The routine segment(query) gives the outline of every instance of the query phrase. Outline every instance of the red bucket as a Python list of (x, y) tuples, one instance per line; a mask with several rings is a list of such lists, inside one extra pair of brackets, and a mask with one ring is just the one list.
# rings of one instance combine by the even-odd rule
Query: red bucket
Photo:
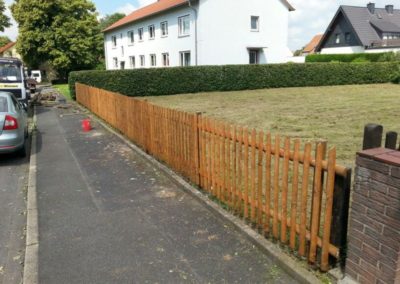
[(91, 125), (91, 121), (88, 119), (84, 119), (82, 122), (82, 129), (84, 132), (88, 132), (92, 129)]

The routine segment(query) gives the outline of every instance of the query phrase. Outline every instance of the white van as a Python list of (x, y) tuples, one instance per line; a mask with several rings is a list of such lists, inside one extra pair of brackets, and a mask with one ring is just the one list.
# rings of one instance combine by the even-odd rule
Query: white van
[(42, 81), (41, 71), (39, 70), (32, 70), (31, 73), (31, 78), (36, 80), (37, 83), (41, 83)]
[(22, 61), (16, 58), (0, 58), (0, 92), (5, 92), (12, 93), (19, 100), (26, 102), (30, 97), (30, 92), (26, 84), (24, 67)]

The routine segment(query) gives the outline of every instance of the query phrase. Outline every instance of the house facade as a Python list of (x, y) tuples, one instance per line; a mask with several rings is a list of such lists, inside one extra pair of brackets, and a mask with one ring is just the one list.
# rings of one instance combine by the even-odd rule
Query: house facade
[(21, 57), (19, 53), (17, 52), (16, 47), (16, 42), (11, 42), (0, 48), (0, 57), (9, 57), (21, 59)]
[(326, 54), (372, 53), (381, 52), (400, 51), (400, 10), (395, 9), (394, 5), (387, 5), (383, 8), (377, 8), (374, 3), (369, 3), (366, 7), (346, 6), (340, 6), (338, 10), (326, 31), (317, 48), (317, 53)]
[(282, 63), (292, 54), (287, 46), (288, 34), (288, 20), (289, 12), (295, 9), (285, 0), (237, 0), (233, 1), (225, 0), (160, 0), (128, 15), (105, 30), (105, 50), (106, 66), (108, 70), (159, 67), (208, 65)]

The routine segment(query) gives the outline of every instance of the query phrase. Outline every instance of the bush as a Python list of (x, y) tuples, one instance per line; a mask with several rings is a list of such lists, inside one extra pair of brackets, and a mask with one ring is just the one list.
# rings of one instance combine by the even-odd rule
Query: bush
[(311, 54), (306, 57), (306, 63), (325, 62), (330, 62), (334, 61), (345, 62), (388, 62), (399, 61), (398, 55), (393, 52), (388, 52), (384, 53), (366, 53), (344, 54)]
[(312, 64), (287, 64), (265, 65), (242, 65), (183, 67), (125, 70), (105, 71), (85, 71), (71, 72), (69, 79), (71, 94), (75, 99), (75, 82), (77, 82), (130, 96), (155, 96), (217, 91), (226, 91), (271, 88), (317, 86), (355, 84), (384, 83), (393, 80), (393, 73), (398, 70), (398, 63), (361, 63), (357, 64), (347, 63), (332, 64), (328, 63), (314, 63)]

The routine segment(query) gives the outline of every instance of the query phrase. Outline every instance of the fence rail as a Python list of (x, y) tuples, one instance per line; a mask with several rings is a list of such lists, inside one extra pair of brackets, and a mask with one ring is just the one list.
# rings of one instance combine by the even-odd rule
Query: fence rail
[(325, 142), (320, 142), (315, 145), (309, 142), (302, 145), (300, 140), (251, 130), (197, 114), (183, 112), (154, 105), (146, 101), (124, 96), (77, 83), (76, 90), (78, 102), (112, 125), (147, 152), (167, 164), (195, 184), (228, 206), (231, 211), (249, 222), (262, 234), (268, 235), (281, 244), (287, 246), (296, 254), (307, 259), (310, 264), (319, 266), (322, 271), (327, 271), (330, 266), (330, 259), (338, 259), (343, 251), (347, 225), (349, 194), (349, 169), (336, 164), (336, 148), (328, 150)]

